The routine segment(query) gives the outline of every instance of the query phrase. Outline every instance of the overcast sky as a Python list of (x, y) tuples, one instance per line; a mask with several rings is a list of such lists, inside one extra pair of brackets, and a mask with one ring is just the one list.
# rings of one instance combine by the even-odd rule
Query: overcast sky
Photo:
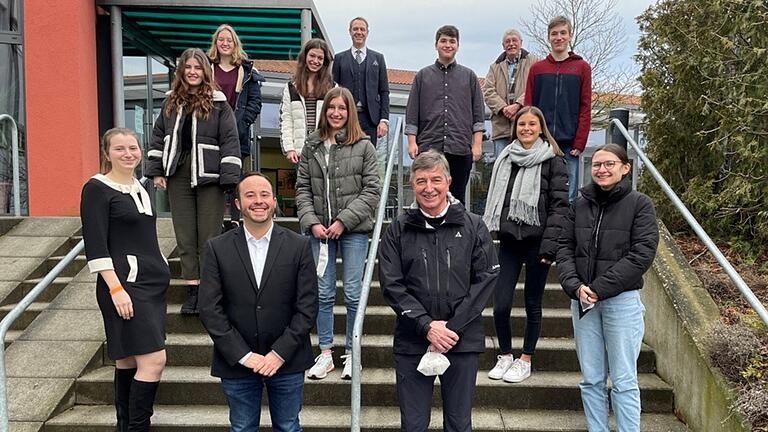
[[(522, 32), (521, 19), (527, 15), (534, 0), (487, 0), (477, 1), (455, 0), (390, 0), (386, 1), (372, 0), (314, 0), (321, 19), (336, 52), (348, 49), (351, 45), (347, 29), (349, 20), (356, 16), (364, 16), (370, 23), (368, 46), (384, 54), (388, 67), (393, 68), (417, 70), (435, 60), (434, 35), (437, 28), (445, 24), (453, 24), (460, 29), (460, 46), (457, 58), (459, 62), (471, 68), (480, 76), (485, 75), (491, 62), (501, 51), (501, 34), (508, 28), (519, 28)], [(623, 52), (615, 62), (616, 67), (634, 63), (631, 57), (635, 54), (639, 30), (634, 18), (657, 0), (617, 0), (615, 9), (624, 19), (627, 43)], [(529, 38), (524, 34), (524, 48)]]

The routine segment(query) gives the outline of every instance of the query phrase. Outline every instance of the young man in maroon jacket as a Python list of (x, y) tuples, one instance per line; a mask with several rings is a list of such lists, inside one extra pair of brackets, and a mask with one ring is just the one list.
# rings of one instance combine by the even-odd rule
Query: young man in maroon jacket
[(548, 127), (560, 147), (565, 154), (569, 176), (569, 198), (572, 202), (577, 196), (578, 186), (579, 156), (585, 147), (590, 129), (592, 92), (591, 87), (591, 66), (581, 57), (569, 50), (572, 33), (572, 25), (566, 17), (559, 16), (552, 19), (548, 26), (548, 35), (551, 51), (547, 57), (531, 66), (527, 81), (525, 95), (525, 105), (533, 105), (542, 110)]

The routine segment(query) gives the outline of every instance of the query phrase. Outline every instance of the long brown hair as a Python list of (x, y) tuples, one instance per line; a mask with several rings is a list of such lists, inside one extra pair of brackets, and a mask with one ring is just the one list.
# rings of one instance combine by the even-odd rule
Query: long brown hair
[(321, 49), (324, 54), (323, 65), (315, 75), (314, 92), (314, 96), (321, 99), (334, 85), (330, 69), (330, 65), (333, 59), (330, 49), (325, 41), (317, 38), (313, 38), (306, 42), (301, 49), (297, 61), (296, 70), (294, 74), (294, 85), (298, 93), (304, 97), (308, 97), (308, 81), (310, 78), (310, 74), (306, 64), (306, 57), (310, 49)]
[[(189, 48), (183, 52), (178, 61), (175, 74), (165, 108), (166, 115), (171, 116), (180, 106), (184, 106), (189, 112), (194, 112), (197, 118), (205, 120), (213, 109), (213, 94), (218, 88), (213, 79), (210, 62), (207, 57), (200, 49), (194, 48)], [(190, 87), (184, 77), (186, 64), (190, 59), (194, 59), (201, 65), (203, 77), (202, 81), (196, 93), (190, 93)]]
[(355, 101), (350, 91), (343, 87), (335, 87), (328, 91), (324, 98), (322, 112), (319, 119), (318, 128), (320, 135), (323, 140), (330, 139), (332, 132), (327, 120), (326, 114), (329, 108), (330, 101), (335, 98), (341, 97), (346, 105), (348, 114), (347, 121), (343, 127), (346, 131), (346, 141), (338, 144), (350, 145), (357, 142), (366, 136), (359, 124), (358, 116)]
[(232, 26), (228, 24), (221, 24), (213, 34), (211, 44), (207, 52), (208, 57), (212, 63), (220, 63), (220, 55), (216, 45), (217, 39), (220, 33), (225, 30), (229, 31), (232, 34), (233, 44), (232, 63), (237, 66), (241, 65), (242, 61), (247, 59), (247, 55), (242, 48), (242, 44), (239, 37)]
[(514, 141), (517, 137), (517, 131), (516, 133), (518, 119), (524, 114), (532, 114), (536, 116), (540, 122), (542, 133), (541, 132), (542, 137), (552, 148), (554, 154), (558, 156), (563, 156), (564, 154), (548, 129), (544, 116), (541, 110), (534, 106), (526, 106), (519, 109), (514, 119), (511, 132), (511, 140)]
[(112, 163), (108, 159), (108, 155), (112, 138), (118, 135), (121, 135), (133, 137), (141, 148), (139, 137), (133, 129), (117, 127), (116, 128), (112, 128), (106, 131), (101, 140), (101, 150), (100, 173), (105, 174), (109, 173), (112, 169)]

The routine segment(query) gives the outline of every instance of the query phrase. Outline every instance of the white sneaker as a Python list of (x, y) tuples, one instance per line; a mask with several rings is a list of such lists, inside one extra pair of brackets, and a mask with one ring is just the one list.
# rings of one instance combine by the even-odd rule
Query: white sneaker
[(321, 354), (317, 356), (315, 360), (315, 364), (311, 367), (307, 375), (311, 379), (322, 379), (326, 377), (328, 373), (334, 370), (335, 368), (331, 354), (325, 354), (321, 353)]
[(508, 354), (504, 355), (498, 355), (496, 365), (488, 372), (488, 376), (490, 379), (497, 380), (502, 379), (505, 373), (512, 365), (515, 360), (512, 354)]
[(531, 374), (531, 363), (520, 359), (516, 359), (510, 368), (504, 373), (503, 378), (504, 382), (518, 383), (523, 381), (528, 378)]
[(341, 375), (341, 379), (346, 380), (351, 380), (352, 378), (352, 363), (351, 354), (345, 354), (347, 355), (342, 355), (341, 358), (344, 359), (344, 367)]

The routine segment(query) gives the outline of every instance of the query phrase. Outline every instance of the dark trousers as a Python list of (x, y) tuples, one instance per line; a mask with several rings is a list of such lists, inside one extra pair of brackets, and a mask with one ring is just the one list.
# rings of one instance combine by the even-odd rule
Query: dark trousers
[(449, 189), (454, 198), (458, 199), (463, 204), (465, 204), (465, 196), (466, 188), (470, 175), (473, 163), (471, 154), (467, 155), (456, 155), (445, 153), (444, 155), (448, 162), (452, 179)]
[(177, 169), (174, 175), (167, 179), (167, 192), (172, 215), (172, 220), (178, 247), (182, 270), (182, 278), (186, 280), (195, 280), (200, 279), (200, 265), (201, 253), (207, 240), (221, 233), (225, 201), (223, 189), (217, 184), (191, 187), (191, 157), (182, 155), (179, 161)]
[(378, 124), (373, 124), (368, 113), (364, 110), (358, 110), (358, 117), (359, 123), (364, 133), (369, 136), (372, 143), (375, 147), (377, 144), (377, 130)]
[[(443, 430), (447, 432), (471, 432), (471, 414), (477, 376), (479, 353), (445, 353), (451, 364), (444, 374), (440, 378), (440, 387), (443, 404)], [(396, 368), (396, 380), (397, 392), (401, 414), (401, 432), (422, 432), (427, 430), (430, 422), (433, 389), (435, 376), (425, 376), (416, 370), (422, 355), (405, 355), (395, 354)]]
[(540, 238), (517, 241), (502, 239), (500, 243), (499, 254), (500, 272), (496, 284), (493, 315), (497, 337), (501, 354), (507, 354), (512, 353), (510, 316), (516, 285), (524, 263), (526, 268), (525, 276), (524, 293), (526, 316), (526, 323), (524, 333), (523, 354), (533, 355), (541, 331), (542, 311), (542, 299), (550, 266), (541, 263), (541, 257), (539, 256)]

